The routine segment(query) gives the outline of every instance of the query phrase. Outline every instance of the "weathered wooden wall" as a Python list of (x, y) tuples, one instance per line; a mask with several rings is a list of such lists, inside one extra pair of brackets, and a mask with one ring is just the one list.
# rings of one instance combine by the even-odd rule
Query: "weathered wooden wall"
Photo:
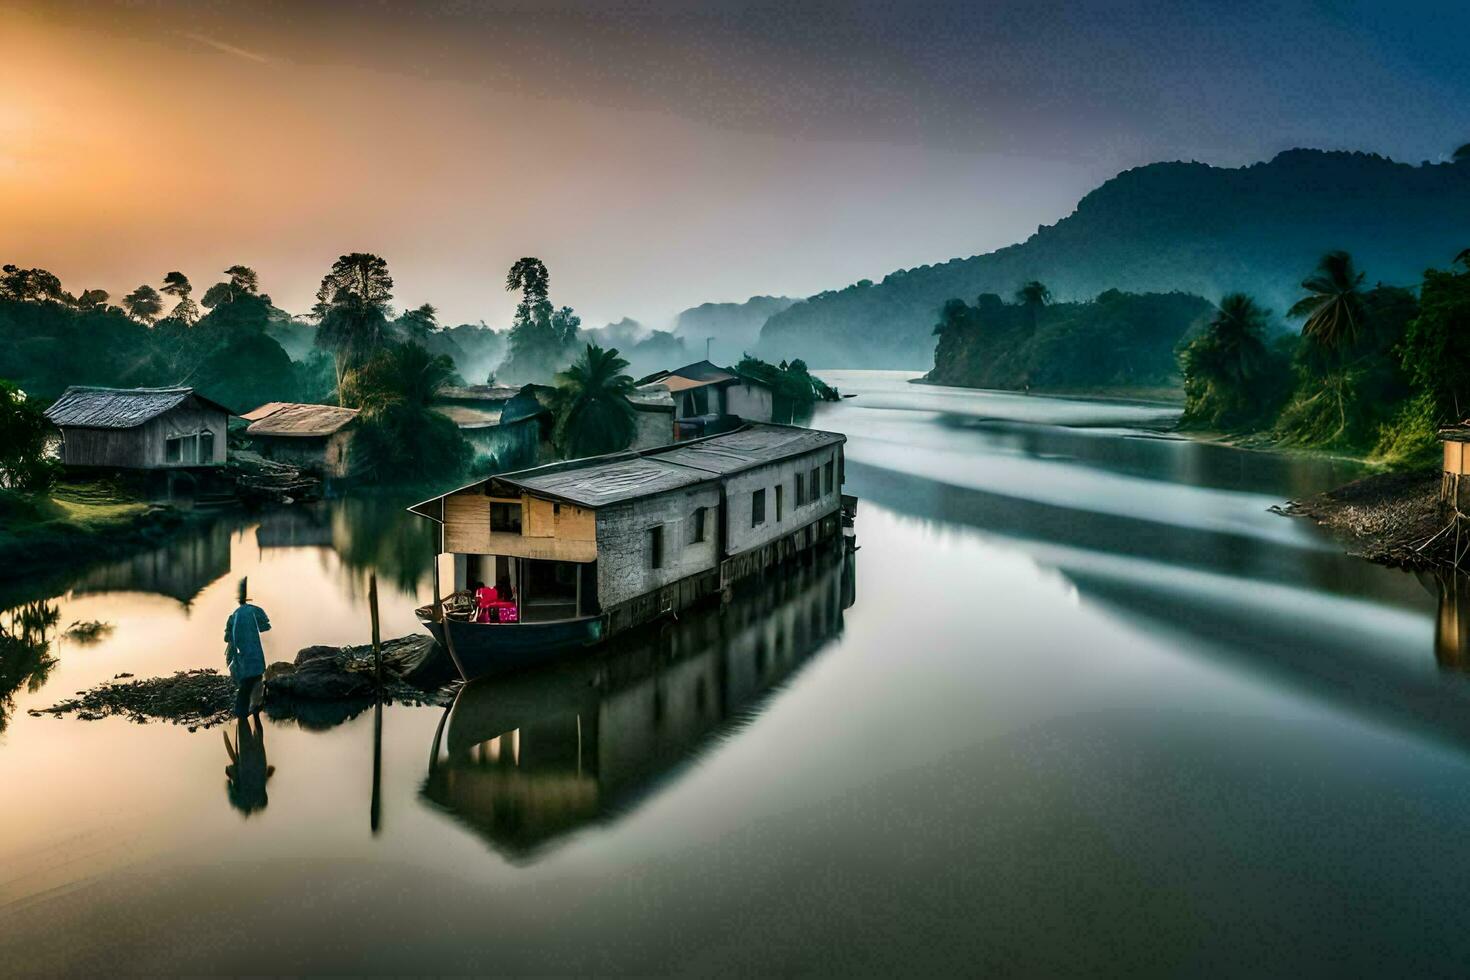
[(444, 498), (444, 547), (446, 551), (459, 554), (491, 554), (535, 559), (591, 562), (598, 557), (596, 525), (592, 512), (566, 504), (560, 505), (561, 515), (554, 515), (552, 502), (536, 500), (530, 507), (526, 503), (533, 498), (521, 498), (512, 502), (522, 503), (522, 533), (493, 532), (490, 526), (490, 498), (476, 490), (467, 490)]

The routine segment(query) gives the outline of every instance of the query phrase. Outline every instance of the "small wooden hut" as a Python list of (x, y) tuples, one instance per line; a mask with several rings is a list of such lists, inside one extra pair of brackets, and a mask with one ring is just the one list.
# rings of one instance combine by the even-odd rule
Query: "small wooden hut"
[(266, 458), (300, 467), (330, 478), (341, 478), (351, 475), (353, 465), (351, 449), (358, 413), (357, 409), (317, 404), (272, 402), (243, 415), (250, 423), (245, 434)]
[(1467, 492), (1465, 476), (1470, 473), (1470, 428), (1470, 420), (1453, 426), (1442, 428), (1439, 433), (1443, 448), (1443, 467), (1440, 497), (1442, 504), (1458, 513), (1470, 502), (1470, 492)]
[(227, 460), (226, 431), (230, 410), (186, 387), (124, 389), (71, 386), (44, 413), (61, 432), (61, 460), (67, 466), (149, 470), (162, 470), (220, 466)]

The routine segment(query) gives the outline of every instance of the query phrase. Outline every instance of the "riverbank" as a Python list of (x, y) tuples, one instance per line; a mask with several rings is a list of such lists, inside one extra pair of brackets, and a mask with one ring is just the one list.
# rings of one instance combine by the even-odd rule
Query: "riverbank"
[(1441, 511), (1438, 498), (1441, 476), (1437, 469), (1375, 474), (1279, 508), (1281, 514), (1309, 519), (1332, 532), (1353, 555), (1381, 564), (1414, 570), (1423, 570), (1454, 565), (1456, 536)]
[(127, 491), (105, 483), (60, 484), (50, 495), (38, 498), (0, 491), (0, 582), (32, 577), (79, 563), (118, 556), (157, 544), (204, 518), (200, 513), (145, 501)]

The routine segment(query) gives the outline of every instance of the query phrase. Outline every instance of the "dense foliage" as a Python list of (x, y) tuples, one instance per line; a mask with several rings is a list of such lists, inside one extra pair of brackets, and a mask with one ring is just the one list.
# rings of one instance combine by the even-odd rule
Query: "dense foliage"
[(1302, 283), (1303, 296), (1290, 313), (1304, 321), (1300, 336), (1282, 336), (1269, 346), (1264, 342), (1266, 315), (1248, 298), (1238, 294), (1225, 298), (1207, 329), (1180, 351), (1188, 401), (1183, 426), (1265, 434), (1275, 443), (1359, 454), (1392, 463), (1428, 462), (1437, 451), (1437, 429), (1461, 418), (1470, 396), (1470, 268), (1425, 271), (1419, 295), (1406, 288), (1379, 285), (1367, 290), (1350, 254), (1330, 251)]
[(1021, 243), (983, 255), (894, 272), (878, 283), (864, 280), (843, 289), (821, 293), (771, 315), (753, 352), (768, 358), (799, 356), (818, 366), (886, 367), (927, 366), (932, 350), (929, 332), (947, 299), (990, 293), (1008, 295), (1019, 283), (1041, 279), (1062, 301), (1092, 296), (1110, 287), (1138, 293), (1178, 290), (1215, 299), (1231, 289), (1244, 290), (1272, 309), (1287, 310), (1300, 296), (1293, 285), (1327, 247), (1346, 248), (1381, 281), (1407, 286), (1417, 282), (1423, 269), (1457, 253), (1470, 220), (1470, 159), (1415, 167), (1370, 154), (1292, 150), (1266, 163), (1235, 169), (1192, 163), (1158, 163), (1121, 173), (1083, 198), (1073, 213)]
[(358, 434), (353, 447), (354, 461), (366, 478), (377, 483), (406, 483), (451, 478), (464, 470), (472, 458), (472, 450), (452, 421), (431, 408), (441, 388), (458, 381), (452, 360), (443, 355), (434, 355), (420, 344), (409, 341), (386, 345), (351, 372), (343, 392), (345, 402), (362, 410)]
[(1088, 302), (1045, 303), (1045, 294), (1030, 289), (1010, 305), (994, 293), (980, 295), (973, 306), (957, 299), (947, 302), (933, 331), (939, 337), (928, 379), (938, 383), (990, 388), (1086, 388), (1108, 386), (1149, 387), (1173, 385), (1178, 381), (1175, 347), (1192, 328), (1201, 325), (1212, 311), (1208, 301), (1185, 293), (1129, 294), (1111, 288)]
[(56, 465), (46, 457), (51, 428), (44, 415), (44, 408), (12, 384), (0, 379), (0, 490), (12, 490), (24, 493), (41, 493), (49, 489), (55, 476)]
[(774, 365), (746, 354), (735, 368), (737, 374), (766, 386), (773, 392), (772, 418), (776, 421), (791, 422), (806, 416), (815, 402), (839, 400), (838, 390), (810, 374), (805, 362), (799, 359)]
[(553, 375), (570, 360), (574, 350), (581, 321), (569, 307), (554, 308), (549, 298), (549, 272), (539, 258), (525, 257), (517, 261), (507, 273), (506, 291), (521, 291), (508, 341), (509, 353), (499, 372), (501, 381), (541, 381)]
[(617, 349), (605, 349), (589, 343), (579, 358), (557, 376), (555, 443), (562, 455), (571, 458), (604, 454), (627, 449), (636, 434), (636, 422), (630, 398), (635, 389), (633, 378), (625, 372), (629, 363), (621, 357)]

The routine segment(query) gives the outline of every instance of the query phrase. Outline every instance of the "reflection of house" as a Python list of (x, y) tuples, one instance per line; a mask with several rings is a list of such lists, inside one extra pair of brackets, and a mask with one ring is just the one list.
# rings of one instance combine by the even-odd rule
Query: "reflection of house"
[(496, 469), (512, 469), (535, 465), (554, 457), (551, 445), (553, 422), (550, 406), (553, 389), (542, 385), (529, 384), (519, 388), (493, 385), (442, 388), (434, 409), (455, 423), (480, 460), (493, 460)]
[(688, 438), (717, 433), (734, 427), (742, 422), (770, 422), (773, 418), (773, 395), (768, 387), (705, 360), (670, 371), (660, 371), (637, 382), (640, 389), (652, 390), (660, 387), (669, 392), (673, 400), (676, 438)]
[(730, 603), (684, 615), (664, 629), (638, 631), (614, 640), (605, 655), (498, 681), (478, 681), (462, 689), (447, 724), (447, 758), (436, 741), (423, 795), (513, 858), (530, 858), (556, 840), (588, 824), (617, 816), (648, 796), (670, 775), (735, 726), (747, 722), (771, 690), (788, 680), (843, 630), (844, 600), (856, 564), (852, 549), (834, 545), (815, 554), (813, 562), (794, 565), (788, 573), (736, 591)]
[(241, 416), (250, 422), (246, 434), (264, 457), (333, 477), (346, 477), (352, 470), (351, 446), (355, 433), (358, 409), (316, 404), (271, 402)]
[(226, 460), (226, 427), (230, 411), (187, 387), (121, 389), (71, 386), (46, 411), (47, 418), (62, 431), (62, 462), (71, 466), (90, 466), (153, 470), (222, 465)]
[(216, 522), (198, 531), (177, 539), (162, 547), (133, 555), (126, 559), (91, 567), (69, 586), (75, 593), (140, 592), (169, 596), (188, 606), (207, 586), (228, 574), (231, 567), (231, 527), (223, 522)]

